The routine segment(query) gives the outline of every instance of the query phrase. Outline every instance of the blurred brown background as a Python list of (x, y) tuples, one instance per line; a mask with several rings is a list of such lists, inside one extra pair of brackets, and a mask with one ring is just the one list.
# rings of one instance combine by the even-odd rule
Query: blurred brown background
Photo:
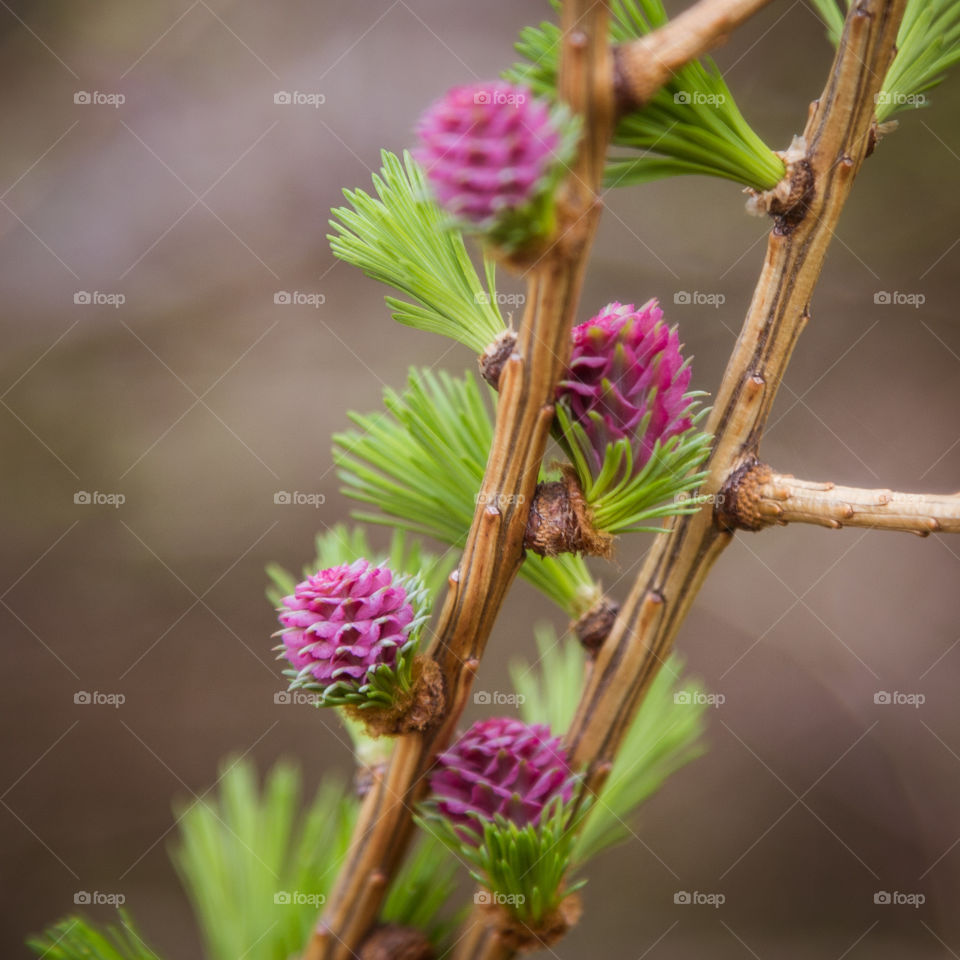
[[(493, 75), (510, 60), (516, 30), (548, 13), (545, 2), (175, 0), (33, 3), (0, 1), (2, 136), (0, 239), (4, 353), (1, 379), (3, 714), (1, 955), (23, 957), (22, 936), (72, 910), (76, 890), (120, 891), (154, 945), (169, 958), (199, 958), (194, 924), (170, 865), (171, 799), (205, 791), (225, 753), (249, 751), (263, 768), (282, 754), (301, 759), (312, 785), (325, 768), (350, 769), (349, 751), (310, 707), (277, 706), (263, 565), (273, 559), (297, 569), (311, 554), (314, 532), (344, 516), (327, 442), (349, 407), (366, 410), (415, 363), (469, 368), (469, 351), (391, 323), (378, 285), (331, 258), (325, 239), (327, 213), (345, 186), (367, 186), (381, 146), (403, 148), (419, 110), (449, 85)], [(586, 918), (554, 953), (563, 958), (934, 958), (960, 955), (960, 714), (960, 540), (792, 527), (738, 538), (713, 573), (678, 641), (691, 666), (727, 703), (710, 713), (710, 754), (676, 776), (646, 808), (636, 842), (598, 861), (586, 892)], [(953, 78), (869, 160), (843, 219), (763, 449), (770, 463), (803, 476), (902, 489), (957, 490), (960, 471), (960, 331), (956, 318), (960, 80)], [(583, 319), (609, 300), (661, 298), (695, 357), (695, 386), (715, 389), (761, 263), (766, 223), (746, 216), (737, 186), (686, 178), (612, 194), (584, 295)], [(832, 54), (807, 3), (777, 0), (717, 55), (742, 110), (769, 143), (785, 147), (820, 89)], [(483, 664), (486, 686), (505, 688), (507, 655), (532, 649), (531, 614), (559, 619), (526, 585), (518, 584)], [(676, 890), (725, 893), (722, 909), (673, 905)], [(273, 504), (278, 489), (324, 493), (323, 508)], [(925, 894), (922, 908), (874, 905), (877, 890)], [(673, 305), (678, 290), (724, 294), (722, 308)], [(274, 105), (278, 90), (324, 94), (322, 107)], [(921, 308), (874, 304), (878, 290), (924, 294)], [(923, 693), (921, 708), (874, 704), (876, 691)], [(323, 294), (322, 307), (275, 305), (278, 290)], [(124, 694), (122, 708), (73, 703), (77, 691)], [(74, 503), (77, 491), (123, 494), (123, 506)], [(77, 292), (124, 296), (123, 305), (74, 304)], [(76, 93), (124, 94), (124, 104), (74, 103)], [(621, 545), (623, 572), (646, 547), (639, 537)], [(622, 596), (628, 584), (608, 569), (603, 577)]]

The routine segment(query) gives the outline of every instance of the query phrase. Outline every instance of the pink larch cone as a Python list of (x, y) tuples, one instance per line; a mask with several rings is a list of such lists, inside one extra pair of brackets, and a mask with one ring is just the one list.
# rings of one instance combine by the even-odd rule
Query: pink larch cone
[[(546, 805), (557, 796), (569, 801), (572, 793), (572, 774), (560, 737), (552, 737), (546, 725), (528, 725), (517, 719), (492, 718), (475, 723), (445, 752), (438, 756), (430, 781), (432, 795), (437, 811), (459, 828), (480, 829), (474, 814), (491, 821), (497, 813), (519, 826), (537, 823)], [(457, 829), (462, 838), (470, 842), (475, 839), (465, 830)]]
[(690, 402), (686, 395), (692, 371), (684, 362), (676, 329), (671, 330), (663, 321), (663, 313), (655, 299), (639, 307), (612, 302), (592, 319), (574, 328), (572, 354), (567, 374), (558, 386), (557, 397), (567, 405), (571, 420), (581, 426), (589, 439), (594, 469), (600, 470), (607, 445), (623, 438), (629, 438), (633, 449), (635, 474), (648, 462), (658, 440), (662, 443), (691, 428)]
[(293, 594), (284, 598), (278, 613), (286, 658), (299, 673), (308, 672), (320, 686), (328, 685), (338, 680), (362, 682), (370, 670), (382, 664), (395, 666), (398, 648), (406, 644), (415, 613), (404, 587), (396, 582), (393, 573), (385, 567), (373, 567), (367, 560), (359, 559), (353, 563), (322, 570), (297, 585)]
[(438, 203), (457, 218), (481, 229), (489, 229), (502, 217), (531, 203), (550, 182), (551, 169), (566, 156), (569, 137), (556, 113), (547, 102), (534, 98), (530, 90), (501, 81), (455, 87), (423, 113), (416, 128), (421, 145), (413, 154), (423, 167)]

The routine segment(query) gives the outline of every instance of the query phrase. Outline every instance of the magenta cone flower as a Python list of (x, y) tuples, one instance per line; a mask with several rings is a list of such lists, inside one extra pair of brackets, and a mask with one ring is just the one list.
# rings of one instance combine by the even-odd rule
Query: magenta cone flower
[(590, 442), (594, 468), (600, 470), (607, 445), (627, 437), (632, 443), (635, 474), (647, 463), (658, 440), (662, 442), (691, 429), (690, 402), (685, 396), (691, 377), (690, 367), (684, 363), (676, 330), (667, 328), (657, 301), (653, 299), (636, 310), (633, 305), (609, 304), (594, 318), (574, 328), (572, 354), (567, 376), (558, 386), (557, 396), (567, 404), (571, 420), (582, 427)]
[(322, 570), (297, 585), (293, 594), (283, 599), (279, 614), (286, 657), (300, 675), (309, 674), (323, 687), (339, 680), (361, 684), (371, 669), (383, 664), (396, 666), (398, 649), (406, 643), (415, 618), (414, 608), (406, 590), (386, 567), (375, 567), (363, 558), (352, 563)]
[(528, 205), (551, 184), (551, 172), (569, 151), (568, 129), (546, 101), (536, 99), (528, 89), (499, 81), (453, 88), (422, 115), (416, 129), (422, 146), (413, 153), (425, 171), (439, 204), (456, 217), (480, 229), (490, 229), (500, 218)]
[[(438, 811), (459, 828), (470, 827), (477, 829), (477, 821), (468, 813), (474, 813), (489, 821), (499, 814), (519, 826), (536, 824), (545, 806), (557, 796), (569, 801), (572, 793), (572, 775), (560, 737), (552, 737), (546, 725), (529, 725), (515, 719), (492, 718), (476, 723), (444, 753), (439, 755), (430, 780), (432, 797)], [(467, 831), (457, 830), (463, 839), (470, 841), (474, 839)]]

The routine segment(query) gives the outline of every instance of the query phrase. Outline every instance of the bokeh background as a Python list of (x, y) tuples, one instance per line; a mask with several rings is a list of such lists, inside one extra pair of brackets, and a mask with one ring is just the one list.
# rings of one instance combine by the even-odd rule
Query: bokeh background
[[(283, 754), (300, 759), (311, 786), (327, 768), (351, 769), (342, 735), (309, 707), (279, 706), (263, 565), (274, 559), (295, 570), (311, 556), (314, 532), (346, 516), (328, 450), (349, 409), (374, 409), (384, 386), (402, 386), (409, 364), (471, 367), (467, 350), (392, 323), (377, 285), (329, 255), (326, 218), (344, 186), (367, 186), (380, 149), (409, 146), (416, 114), (448, 85), (491, 76), (510, 61), (517, 29), (548, 14), (545, 2), (160, 0), (0, 1), (0, 106), (4, 149), (0, 163), (2, 538), (0, 573), (3, 682), (1, 955), (24, 956), (23, 936), (71, 910), (76, 890), (120, 891), (154, 946), (167, 957), (199, 958), (195, 926), (166, 854), (174, 834), (170, 804), (209, 788), (226, 753), (249, 753), (263, 769)], [(727, 699), (710, 713), (709, 754), (681, 772), (645, 807), (635, 841), (597, 862), (585, 893), (586, 917), (553, 954), (565, 958), (935, 958), (960, 955), (960, 713), (960, 540), (798, 527), (738, 537), (708, 581), (677, 642), (694, 673)], [(933, 92), (930, 109), (907, 115), (867, 164), (843, 218), (762, 449), (768, 462), (801, 476), (904, 489), (957, 490), (960, 471), (960, 330), (956, 317), (960, 79)], [(759, 272), (767, 223), (747, 216), (736, 185), (685, 178), (611, 194), (583, 298), (583, 318), (608, 301), (661, 297), (694, 356), (696, 387), (715, 389)], [(716, 55), (744, 113), (769, 144), (782, 148), (802, 126), (832, 57), (820, 25), (804, 0), (777, 0)], [(485, 687), (505, 690), (507, 658), (532, 651), (531, 620), (558, 616), (524, 584), (516, 586), (482, 667)], [(620, 596), (647, 541), (627, 540), (603, 579)], [(673, 905), (677, 889), (724, 893), (722, 909)], [(322, 508), (274, 504), (276, 490), (323, 493)], [(324, 94), (321, 107), (274, 105), (279, 89)], [(924, 894), (921, 908), (874, 905), (879, 890)], [(124, 694), (122, 708), (74, 704), (77, 691)], [(722, 307), (674, 305), (678, 291), (723, 294)], [(876, 691), (923, 694), (920, 708), (875, 704)], [(322, 307), (274, 304), (278, 290), (323, 295)], [(921, 307), (875, 304), (877, 291), (923, 294)], [(75, 504), (77, 491), (123, 494), (123, 506)], [(74, 103), (77, 91), (124, 95), (123, 105)], [(75, 293), (123, 294), (123, 304), (74, 304)]]

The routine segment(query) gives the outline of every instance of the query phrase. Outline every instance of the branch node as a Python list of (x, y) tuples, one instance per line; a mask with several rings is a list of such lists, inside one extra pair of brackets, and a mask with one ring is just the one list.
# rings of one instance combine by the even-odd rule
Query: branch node
[(424, 933), (416, 929), (393, 924), (388, 924), (375, 929), (359, 948), (359, 960), (434, 960), (436, 954), (432, 945)]
[(815, 178), (813, 169), (807, 155), (807, 144), (803, 136), (795, 136), (789, 148), (776, 154), (785, 162), (786, 171), (782, 180), (770, 190), (759, 192), (751, 188), (744, 190), (749, 196), (747, 203), (747, 211), (756, 216), (770, 215), (775, 218), (774, 235), (787, 236), (793, 232), (806, 216), (815, 191)]
[(768, 511), (763, 508), (761, 501), (761, 487), (771, 479), (773, 470), (752, 456), (729, 474), (716, 499), (714, 510), (714, 522), (718, 528), (725, 531), (743, 530), (758, 531), (773, 522)]
[(754, 401), (761, 396), (766, 385), (766, 381), (762, 375), (758, 373), (753, 373), (746, 378), (745, 383), (745, 388), (746, 400), (750, 402)]
[(609, 635), (620, 609), (620, 605), (604, 596), (595, 604), (575, 621), (572, 627), (579, 641), (591, 658), (595, 658), (603, 644)]
[(577, 553), (608, 558), (612, 555), (613, 539), (610, 534), (596, 529), (593, 523), (590, 509), (585, 500), (576, 478), (571, 469), (565, 467), (563, 480), (542, 482), (537, 485), (529, 513), (524, 542), (526, 548), (542, 556), (549, 557), (565, 553)]
[(517, 340), (516, 332), (509, 328), (500, 332), (478, 357), (478, 365), (480, 373), (484, 380), (497, 390), (503, 368), (507, 361), (515, 352)]
[(561, 939), (579, 920), (582, 912), (582, 902), (577, 892), (567, 895), (552, 912), (544, 916), (536, 928), (514, 918), (503, 905), (492, 903), (484, 905), (481, 909), (489, 915), (488, 926), (496, 929), (503, 943), (516, 952), (531, 952), (551, 946)]
[[(413, 680), (409, 692), (387, 708), (376, 707), (365, 709), (350, 704), (342, 708), (351, 718), (362, 723), (367, 733), (372, 737), (387, 736), (396, 736), (412, 732), (421, 732), (435, 725), (444, 716), (445, 700), (443, 679), (440, 669), (434, 660), (426, 656), (417, 656), (413, 663)], [(366, 788), (373, 783), (372, 777)]]

